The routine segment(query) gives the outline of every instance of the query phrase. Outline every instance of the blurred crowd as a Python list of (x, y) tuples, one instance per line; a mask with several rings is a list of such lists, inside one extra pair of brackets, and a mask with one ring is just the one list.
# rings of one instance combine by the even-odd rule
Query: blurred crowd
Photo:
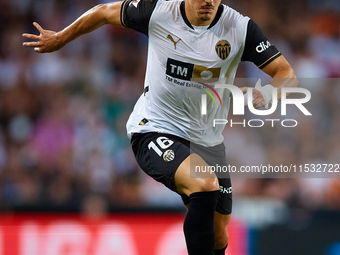
[[(130, 30), (105, 26), (70, 43), (60, 51), (50, 54), (37, 54), (33, 50), (20, 46), (24, 40), (20, 35), (25, 32), (38, 34), (32, 22), (37, 21), (43, 28), (58, 31), (68, 25), (89, 8), (106, 1), (88, 0), (0, 0), (0, 211), (81, 211), (88, 213), (122, 210), (143, 210), (168, 208), (183, 209), (181, 199), (145, 175), (136, 164), (126, 136), (125, 124), (135, 102), (142, 92), (147, 52), (147, 37)], [(301, 164), (317, 162), (332, 164), (340, 164), (340, 102), (340, 59), (340, 1), (296, 0), (281, 1), (259, 0), (223, 0), (222, 2), (253, 18), (262, 29), (272, 43), (276, 45), (290, 63), (301, 80), (317, 99), (312, 106), (313, 117), (299, 122), (299, 128), (289, 129), (280, 127), (255, 129), (245, 128), (227, 128), (224, 132), (229, 163), (236, 166), (266, 163), (277, 164)], [(340, 178), (294, 178), (254, 179), (242, 178), (233, 180), (235, 199), (262, 197), (280, 201), (291, 208), (340, 210)], [(237, 77), (257, 78), (266, 76), (252, 64), (242, 62)]]

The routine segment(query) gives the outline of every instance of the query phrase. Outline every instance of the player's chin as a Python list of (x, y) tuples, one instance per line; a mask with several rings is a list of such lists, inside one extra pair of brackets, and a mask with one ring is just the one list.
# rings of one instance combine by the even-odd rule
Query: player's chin
[(202, 15), (201, 18), (202, 21), (207, 21), (211, 20), (211, 15), (207, 14), (208, 15)]
[(200, 17), (201, 20), (204, 21), (210, 21), (212, 17), (212, 14), (209, 12), (205, 12), (207, 13), (202, 13)]

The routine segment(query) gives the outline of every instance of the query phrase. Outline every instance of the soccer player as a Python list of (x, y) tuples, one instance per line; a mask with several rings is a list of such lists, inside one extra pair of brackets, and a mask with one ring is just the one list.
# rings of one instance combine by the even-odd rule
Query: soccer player
[[(267, 105), (272, 100), (271, 91), (276, 86), (280, 95), (280, 88), (284, 86), (296, 86), (295, 82), (290, 81), (296, 77), (289, 64), (274, 45), (270, 43), (253, 20), (242, 15), (226, 5), (221, 4), (221, 0), (127, 0), (123, 1), (99, 5), (87, 11), (73, 23), (61, 31), (57, 32), (43, 29), (39, 24), (33, 23), (41, 35), (25, 34), (22, 36), (35, 42), (23, 42), (24, 46), (31, 47), (38, 53), (52, 52), (58, 50), (77, 37), (94, 30), (105, 24), (109, 24), (119, 27), (131, 28), (147, 35), (149, 39), (147, 67), (143, 93), (137, 102), (127, 124), (128, 135), (131, 139), (132, 149), (139, 164), (146, 173), (180, 195), (188, 209), (184, 222), (184, 232), (189, 255), (224, 255), (228, 242), (227, 225), (230, 219), (232, 204), (232, 190), (229, 176), (201, 171), (197, 171), (196, 166), (203, 168), (212, 165), (227, 165), (222, 135), (223, 125), (213, 126), (213, 119), (226, 119), (229, 109), (230, 91), (225, 89), (214, 89), (215, 84), (233, 84), (238, 64), (242, 61), (251, 61), (273, 78), (270, 84), (253, 90), (253, 107), (258, 108)], [(206, 98), (207, 110), (205, 116), (201, 114), (202, 102), (201, 98), (203, 91), (211, 93), (212, 98)], [(220, 105), (214, 105), (216, 99), (220, 99)]]

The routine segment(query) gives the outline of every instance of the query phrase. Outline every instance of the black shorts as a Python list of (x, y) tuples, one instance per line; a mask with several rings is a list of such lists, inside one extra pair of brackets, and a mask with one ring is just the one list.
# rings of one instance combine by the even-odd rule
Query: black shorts
[[(213, 147), (206, 147), (192, 143), (182, 138), (172, 135), (153, 132), (147, 133), (134, 133), (131, 139), (132, 150), (139, 165), (145, 173), (157, 181), (162, 183), (171, 190), (177, 192), (174, 180), (175, 173), (179, 166), (190, 154), (195, 153), (202, 157), (209, 166), (227, 166), (225, 151), (225, 147), (223, 143)], [(216, 172), (220, 187), (220, 197), (216, 209), (216, 211), (222, 214), (230, 214), (232, 210), (232, 191), (230, 178), (228, 173)], [(189, 205), (189, 200), (188, 196), (184, 194), (180, 194), (184, 203)]]

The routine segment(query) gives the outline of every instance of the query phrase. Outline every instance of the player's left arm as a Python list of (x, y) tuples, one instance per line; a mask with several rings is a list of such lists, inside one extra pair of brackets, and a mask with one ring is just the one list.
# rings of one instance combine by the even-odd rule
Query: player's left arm
[[(245, 46), (241, 61), (249, 61), (253, 63), (264, 72), (273, 78), (269, 85), (262, 86), (258, 83), (252, 91), (253, 101), (253, 105), (256, 109), (268, 105), (272, 100), (272, 93), (274, 87), (278, 88), (278, 99), (281, 99), (281, 87), (296, 87), (298, 83), (294, 72), (288, 61), (284, 58), (279, 50), (272, 44), (270, 42), (258, 26), (253, 20), (249, 20), (246, 33)], [(245, 93), (249, 89), (244, 87), (240, 89)]]

